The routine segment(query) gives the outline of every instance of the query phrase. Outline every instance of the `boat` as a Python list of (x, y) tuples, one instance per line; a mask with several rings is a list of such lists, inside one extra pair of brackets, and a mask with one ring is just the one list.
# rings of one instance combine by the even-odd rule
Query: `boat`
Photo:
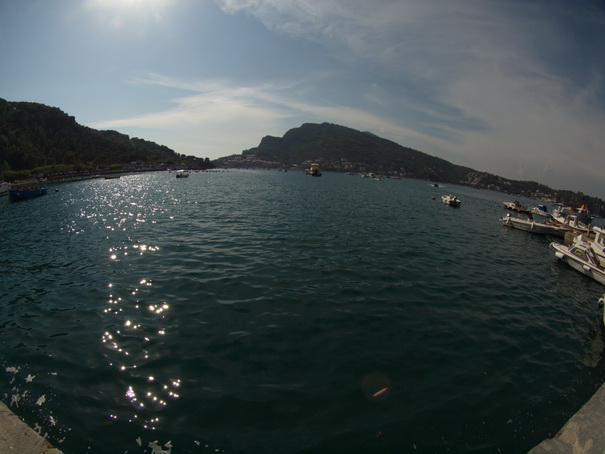
[(442, 199), (443, 203), (450, 206), (459, 207), (461, 203), (460, 198), (459, 200), (456, 196), (448, 195), (442, 195)]
[(602, 263), (605, 263), (605, 230), (601, 227), (596, 226), (592, 226), (590, 230), (595, 234), (594, 238), (591, 238), (591, 235), (589, 235), (589, 242), (592, 248), (597, 255), (599, 259)]
[(45, 195), (47, 194), (47, 187), (40, 181), (34, 181), (30, 182), (25, 182), (17, 184), (11, 185), (8, 192), (10, 201), (17, 201), (35, 197)]
[(319, 164), (315, 163), (312, 163), (309, 169), (305, 170), (305, 173), (312, 176), (318, 177), (322, 175), (320, 170), (319, 168)]
[(532, 233), (546, 235), (552, 235), (564, 238), (566, 233), (571, 231), (571, 229), (567, 227), (548, 222), (538, 222), (532, 219), (523, 219), (518, 217), (516, 218), (509, 213), (508, 215), (500, 219), (503, 226)]
[(510, 202), (508, 201), (504, 201), (503, 204), (505, 208), (509, 210), (514, 211), (525, 213), (529, 213), (530, 209), (526, 205), (522, 205), (519, 201)]
[(588, 233), (590, 223), (592, 219), (587, 209), (583, 206), (577, 209), (560, 205), (551, 214), (551, 218), (555, 223), (567, 226), (576, 231), (582, 233)]
[(10, 187), (10, 183), (2, 181), (0, 181), (0, 196), (3, 196), (8, 194)]
[(189, 176), (189, 172), (185, 170), (178, 170), (176, 174), (176, 178), (188, 178)]
[(605, 264), (605, 229), (601, 227), (597, 226), (590, 226), (588, 233), (577, 234), (573, 241), (583, 241), (590, 245), (600, 262)]
[(578, 271), (593, 279), (599, 283), (605, 286), (605, 270), (591, 246), (587, 242), (580, 240), (576, 240), (569, 247), (562, 244), (555, 242), (550, 243), (550, 247), (555, 250), (555, 256), (559, 259)]
[(605, 292), (602, 297), (598, 299), (598, 307), (602, 309), (603, 309), (603, 322), (605, 326)]
[(528, 214), (534, 219), (536, 218), (541, 219), (541, 222), (546, 222), (546, 221), (550, 222), (550, 213), (545, 205), (539, 205), (536, 207), (531, 207), (531, 208)]

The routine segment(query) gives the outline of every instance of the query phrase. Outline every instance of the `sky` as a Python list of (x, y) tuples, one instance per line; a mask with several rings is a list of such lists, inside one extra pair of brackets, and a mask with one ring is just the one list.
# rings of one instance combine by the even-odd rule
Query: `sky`
[(59, 108), (82, 124), (97, 129), (110, 129), (168, 146), (178, 153), (212, 159), (232, 155), (257, 146), (264, 135), (280, 136), (305, 123), (333, 123), (365, 131), (451, 162), (517, 180), (528, 180), (605, 199), (605, 0), (1, 0), (0, 5), (0, 97), (9, 101), (32, 101)]

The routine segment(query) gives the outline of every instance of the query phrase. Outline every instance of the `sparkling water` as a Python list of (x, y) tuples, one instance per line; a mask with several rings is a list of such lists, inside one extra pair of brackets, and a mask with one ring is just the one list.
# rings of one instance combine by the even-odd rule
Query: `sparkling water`
[[(501, 203), (512, 196), (454, 186), (435, 187), (426, 181), (364, 178), (330, 172), (317, 179), (298, 172), (247, 171), (194, 172), (188, 179), (176, 179), (174, 173), (158, 172), (50, 186), (49, 195), (13, 204), (0, 198), (1, 253), (0, 278), (0, 399), (64, 453), (447, 453), (522, 453), (555, 434), (603, 382), (603, 327), (596, 303), (604, 288), (556, 260), (548, 245), (552, 239), (503, 228), (497, 220), (505, 214)], [(454, 194), (463, 201), (459, 209), (442, 204), (441, 194)]]

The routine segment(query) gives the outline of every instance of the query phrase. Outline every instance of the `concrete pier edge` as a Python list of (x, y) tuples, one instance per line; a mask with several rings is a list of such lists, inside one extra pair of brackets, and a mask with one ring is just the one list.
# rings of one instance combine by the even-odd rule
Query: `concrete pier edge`
[(62, 452), (55, 448), (45, 439), (14, 414), (4, 403), (0, 402), (0, 454), (62, 454)]
[[(527, 454), (605, 454), (605, 399), (605, 384), (603, 384), (585, 405), (568, 420), (554, 438), (545, 440), (530, 450)], [(4, 403), (0, 402), (0, 454), (63, 454), (60, 450), (56, 449), (45, 439), (14, 414)]]
[(605, 383), (596, 392), (591, 398), (579, 411), (575, 413), (552, 439), (545, 440), (528, 452), (528, 454), (599, 454), (605, 453)]

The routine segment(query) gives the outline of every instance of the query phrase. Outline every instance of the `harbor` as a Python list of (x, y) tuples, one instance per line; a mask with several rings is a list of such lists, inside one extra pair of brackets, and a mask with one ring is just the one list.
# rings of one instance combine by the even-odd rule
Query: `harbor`
[[(12, 203), (3, 198), (1, 223), (7, 239), (1, 246), (6, 261), (1, 265), (3, 284), (0, 395), (7, 407), (64, 454), (149, 453), (151, 443), (173, 454), (274, 452), (307, 453), (360, 452), (378, 454), (397, 450), (422, 453), (528, 452), (557, 434), (603, 384), (604, 355), (602, 310), (596, 306), (604, 287), (557, 258), (549, 237), (502, 227), (502, 193), (403, 179), (370, 179), (322, 171), (322, 178), (310, 178), (302, 172), (234, 170), (225, 172), (193, 172), (184, 180), (163, 172), (58, 184), (45, 196)], [(441, 194), (451, 194), (462, 202), (455, 208), (442, 203)]]
[(63, 454), (59, 450), (50, 445), (45, 439), (17, 417), (4, 403), (0, 402), (0, 454)]

